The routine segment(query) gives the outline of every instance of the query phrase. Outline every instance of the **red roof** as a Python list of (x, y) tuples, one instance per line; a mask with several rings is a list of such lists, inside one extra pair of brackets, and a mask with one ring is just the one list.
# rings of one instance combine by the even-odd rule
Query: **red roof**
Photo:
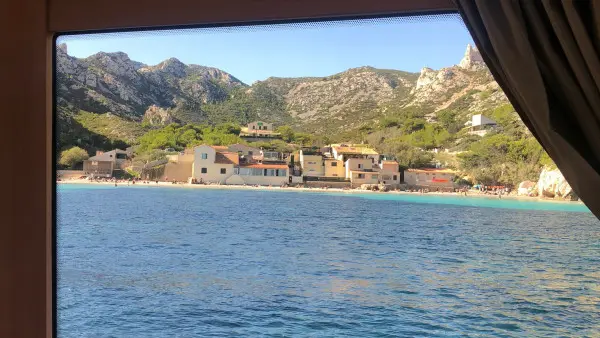
[(241, 168), (248, 168), (267, 169), (287, 169), (289, 165), (285, 164), (246, 164), (244, 165), (240, 165)]
[(216, 152), (215, 161), (215, 163), (222, 164), (231, 164), (238, 165), (239, 163), (239, 157), (238, 153), (234, 152)]

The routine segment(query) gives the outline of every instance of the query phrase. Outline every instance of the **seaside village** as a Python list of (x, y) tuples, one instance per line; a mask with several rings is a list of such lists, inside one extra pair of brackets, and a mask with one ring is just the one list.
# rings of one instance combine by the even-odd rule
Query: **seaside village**
[[(194, 184), (256, 186), (355, 189), (388, 191), (393, 190), (455, 191), (454, 179), (456, 174), (453, 170), (438, 168), (426, 168), (401, 170), (398, 162), (391, 156), (379, 153), (367, 144), (339, 143), (320, 148), (304, 148), (292, 153), (282, 153), (256, 148), (243, 144), (235, 144), (227, 146), (200, 145), (176, 154), (168, 155), (164, 159), (147, 163), (141, 168), (135, 168), (141, 173), (139, 180), (145, 183), (164, 182)], [(99, 152), (83, 162), (83, 171), (71, 175), (83, 175), (89, 180), (113, 180), (126, 170), (131, 168), (133, 151), (129, 148), (125, 150), (116, 149), (108, 152)], [(265, 141), (280, 138), (280, 134), (276, 133), (271, 123), (257, 121), (248, 124), (240, 133), (241, 138), (248, 141)], [(63, 172), (63, 178), (67, 177), (69, 173)]]

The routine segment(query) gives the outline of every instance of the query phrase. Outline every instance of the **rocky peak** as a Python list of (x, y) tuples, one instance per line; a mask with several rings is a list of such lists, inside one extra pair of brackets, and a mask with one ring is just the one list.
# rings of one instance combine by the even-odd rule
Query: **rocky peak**
[(480, 53), (476, 47), (473, 47), (469, 44), (468, 44), (463, 58), (460, 62), (458, 66), (464, 69), (469, 69), (469, 70), (481, 68), (485, 66), (483, 59)]
[(66, 43), (62, 43), (57, 46), (58, 50), (66, 54), (68, 54), (68, 50), (67, 45)]
[(156, 66), (154, 68), (163, 72), (168, 73), (177, 77), (184, 77), (186, 73), (187, 66), (178, 59), (173, 57), (166, 60), (160, 63)]
[(118, 76), (123, 76), (132, 79), (138, 76), (136, 72), (138, 68), (136, 63), (131, 60), (126, 53), (122, 52), (112, 52), (114, 53), (99, 52), (83, 60), (88, 64), (96, 67), (108, 73)]
[(414, 90), (417, 90), (430, 84), (435, 81), (437, 73), (437, 72), (432, 69), (427, 67), (423, 67), (421, 70), (420, 75), (418, 79)]

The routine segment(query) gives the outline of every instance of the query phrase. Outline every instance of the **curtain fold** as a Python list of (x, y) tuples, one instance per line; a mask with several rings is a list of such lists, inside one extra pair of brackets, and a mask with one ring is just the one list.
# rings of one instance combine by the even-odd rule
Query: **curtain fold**
[(455, 0), (460, 13), (490, 71), (524, 122), (555, 162), (576, 193), (594, 214), (600, 218), (600, 4), (587, 0)]

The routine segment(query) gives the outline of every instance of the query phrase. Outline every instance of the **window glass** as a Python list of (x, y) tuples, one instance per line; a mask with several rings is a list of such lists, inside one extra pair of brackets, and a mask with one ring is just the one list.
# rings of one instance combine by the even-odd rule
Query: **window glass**
[[(265, 25), (58, 36), (54, 62), (56, 175), (56, 308), (58, 337), (272, 337), (471, 336), (599, 336), (600, 292), (597, 288), (600, 224), (576, 199), (571, 188), (515, 111), (486, 66), (457, 14)], [(405, 170), (407, 184), (392, 184), (373, 194), (378, 177), (387, 183), (399, 183), (401, 170)], [(459, 175), (456, 182), (442, 180), (436, 168)], [(289, 178), (285, 160), (293, 155), (297, 171)], [(18, 159), (10, 159), (15, 170), (45, 170), (41, 168), (20, 168)], [(385, 170), (370, 169), (385, 157)], [(497, 193), (508, 187), (511, 199)], [(227, 189), (207, 189), (211, 185), (227, 185)]]

